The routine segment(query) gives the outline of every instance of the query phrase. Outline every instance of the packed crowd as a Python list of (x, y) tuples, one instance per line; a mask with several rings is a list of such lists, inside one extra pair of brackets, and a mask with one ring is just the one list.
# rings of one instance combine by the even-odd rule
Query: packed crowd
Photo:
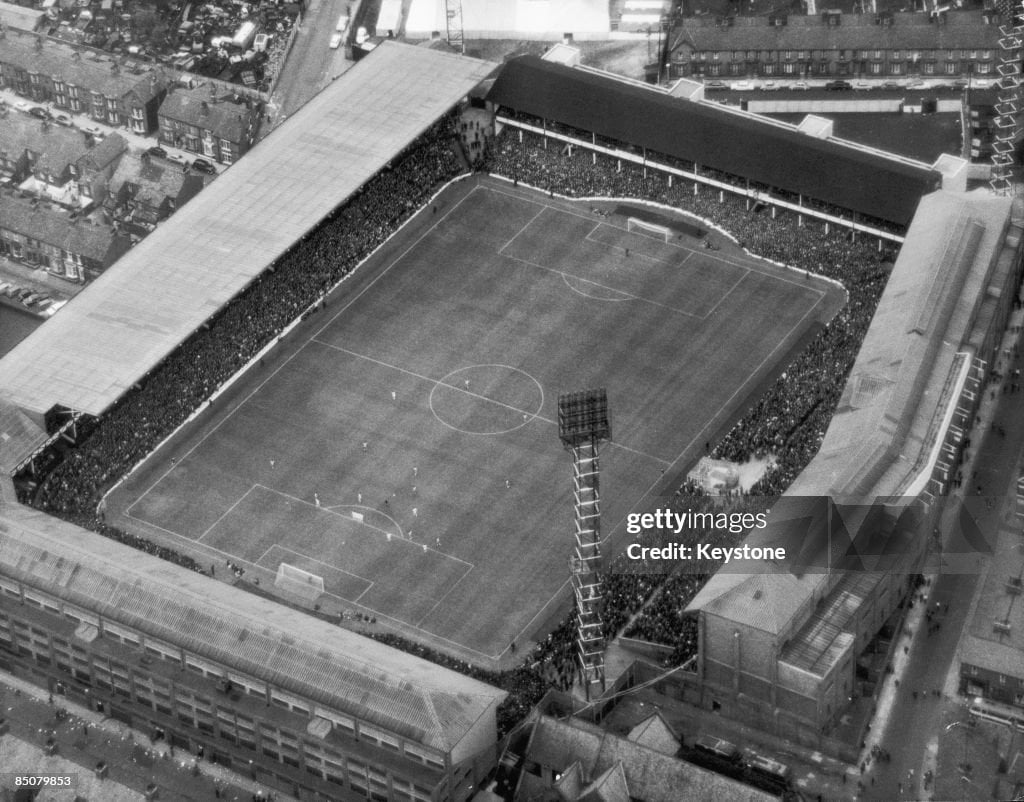
[[(713, 457), (740, 462), (772, 453), (775, 463), (750, 491), (751, 496), (773, 498), (781, 494), (817, 453), (888, 277), (889, 248), (880, 253), (876, 241), (865, 236), (856, 241), (848, 230), (836, 228), (826, 234), (822, 224), (810, 221), (804, 226), (792, 213), (782, 212), (773, 217), (762, 207), (749, 210), (746, 199), (679, 179), (636, 164), (576, 148), (536, 135), (507, 129), (490, 144), (486, 166), (489, 171), (552, 193), (573, 197), (637, 198), (662, 203), (708, 220), (730, 233), (751, 253), (841, 282), (849, 294), (849, 303), (803, 350), (749, 412), (711, 451)], [(697, 650), (693, 618), (682, 613), (708, 575), (689, 572), (671, 576), (645, 572), (622, 558), (612, 566), (606, 579), (606, 633), (610, 638), (635, 616), (626, 634), (674, 647), (673, 661), (684, 662)], [(685, 484), (677, 494), (690, 506), (702, 496), (697, 488)]]
[[(273, 272), (267, 272), (190, 339), (100, 421), (92, 435), (53, 469), (34, 495), (36, 505), (119, 540), (200, 571), (192, 559), (109, 526), (95, 512), (99, 497), (298, 315), (315, 313), (317, 300), (413, 213), (439, 183), (459, 173), (460, 166), (451, 148), (451, 122), (446, 120), (278, 261)], [(594, 163), (590, 153), (542, 144), (540, 137), (526, 135), (522, 143), (508, 130), (487, 148), (485, 169), (561, 195), (650, 199), (690, 212), (723, 227), (755, 254), (840, 280), (850, 294), (850, 303), (794, 362), (760, 401), (713, 450), (715, 456), (738, 461), (771, 452), (778, 465), (751, 491), (760, 496), (780, 494), (816, 452), (888, 275), (873, 242), (853, 242), (845, 231), (825, 235), (820, 225), (798, 226), (795, 217), (772, 218), (748, 210), (744, 200), (677, 180), (671, 186), (664, 175), (602, 156)], [(685, 662), (696, 650), (695, 623), (682, 612), (714, 566), (703, 566), (701, 573), (658, 574), (621, 557), (605, 575), (603, 614), (608, 638), (626, 629), (628, 635), (673, 646), (673, 662)], [(548, 687), (569, 687), (576, 677), (573, 617), (569, 617), (514, 670), (496, 674), (390, 634), (373, 634), (377, 639), (508, 690), (509, 697), (499, 711), (499, 730), (505, 732), (527, 713)], [(676, 493), (681, 506), (714, 503), (689, 483)]]
[(136, 390), (127, 394), (100, 422), (89, 438), (69, 454), (45, 479), (35, 496), (36, 505), (62, 516), (90, 516), (102, 494), (127, 472), (293, 320), (316, 306), (317, 300), (421, 206), (435, 188), (461, 171), (452, 147), (451, 123), (447, 121), (423, 137), (392, 169), (380, 173), (334, 215), (302, 239), (269, 270), (168, 357)]

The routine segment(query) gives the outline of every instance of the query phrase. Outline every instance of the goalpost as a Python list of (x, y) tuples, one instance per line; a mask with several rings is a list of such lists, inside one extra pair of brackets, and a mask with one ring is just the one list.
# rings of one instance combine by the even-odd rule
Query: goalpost
[(631, 233), (640, 233), (653, 236), (667, 242), (671, 241), (672, 232), (668, 226), (653, 223), (634, 217), (627, 217), (627, 230)]
[(304, 594), (311, 593), (321, 594), (325, 592), (324, 580), (322, 576), (317, 575), (293, 565), (281, 561), (276, 575), (274, 584), (281, 589)]

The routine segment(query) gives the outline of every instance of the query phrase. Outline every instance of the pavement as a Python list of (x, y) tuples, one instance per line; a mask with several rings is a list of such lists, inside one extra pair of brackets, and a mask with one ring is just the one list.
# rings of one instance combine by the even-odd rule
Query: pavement
[[(9, 733), (0, 737), (0, 763), (7, 774), (0, 774), (6, 782), (17, 772), (72, 776), (72, 792), (60, 791), (46, 792), (39, 797), (40, 801), (74, 799), (76, 794), (88, 799), (109, 802), (144, 799), (147, 788), (154, 785), (159, 788), (159, 798), (166, 800), (251, 800), (258, 792), (268, 799), (285, 802), (294, 798), (265, 787), (246, 777), (172, 748), (164, 741), (153, 743), (147, 735), (62, 697), (53, 697), (40, 687), (6, 673), (0, 673), (0, 709), (10, 728)], [(95, 769), (101, 761), (108, 765), (106, 778), (97, 778)], [(52, 738), (55, 754), (47, 754), (46, 745)]]

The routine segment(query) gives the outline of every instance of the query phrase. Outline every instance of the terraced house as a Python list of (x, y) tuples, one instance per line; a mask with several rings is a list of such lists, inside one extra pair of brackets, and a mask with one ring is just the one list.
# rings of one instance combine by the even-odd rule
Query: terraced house
[(94, 51), (81, 49), (40, 36), (9, 28), (0, 32), (0, 87), (7, 88), (37, 103), (45, 103), (75, 114), (84, 114), (99, 122), (112, 126), (122, 126), (140, 134), (151, 134), (157, 126), (157, 110), (167, 91), (167, 79), (158, 69), (142, 64), (123, 64), (109, 56)]
[(999, 16), (995, 11), (947, 11), (936, 14), (916, 13), (894, 13), (853, 15), (828, 12), (815, 16), (776, 14), (766, 17), (686, 18), (672, 49), (670, 68), (672, 77), (751, 78), (824, 78), (828, 77), (895, 78), (910, 76), (959, 78), (969, 76), (996, 79), (999, 54)]

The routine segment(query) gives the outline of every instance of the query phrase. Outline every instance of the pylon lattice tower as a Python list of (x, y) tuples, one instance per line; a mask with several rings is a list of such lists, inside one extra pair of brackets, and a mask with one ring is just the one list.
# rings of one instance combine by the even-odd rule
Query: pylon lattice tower
[(603, 591), (601, 583), (599, 449), (601, 443), (612, 438), (606, 389), (597, 389), (563, 394), (558, 398), (558, 418), (560, 439), (573, 456), (575, 523), (575, 548), (571, 563), (577, 627), (577, 655), (583, 686), (588, 700), (605, 690), (604, 637), (601, 610)]
[(447, 42), (451, 47), (457, 48), (460, 53), (465, 54), (464, 36), (461, 0), (445, 0), (447, 38)]
[(1004, 0), (998, 6), (1005, 21), (1000, 26), (999, 44), (1001, 49), (997, 86), (998, 90), (992, 160), (993, 164), (990, 187), (997, 194), (1008, 195), (1012, 190), (1012, 170), (1015, 159), (1015, 153), (1021, 132), (1019, 118), (1021, 107), (1021, 60), (1024, 53), (1024, 0)]

